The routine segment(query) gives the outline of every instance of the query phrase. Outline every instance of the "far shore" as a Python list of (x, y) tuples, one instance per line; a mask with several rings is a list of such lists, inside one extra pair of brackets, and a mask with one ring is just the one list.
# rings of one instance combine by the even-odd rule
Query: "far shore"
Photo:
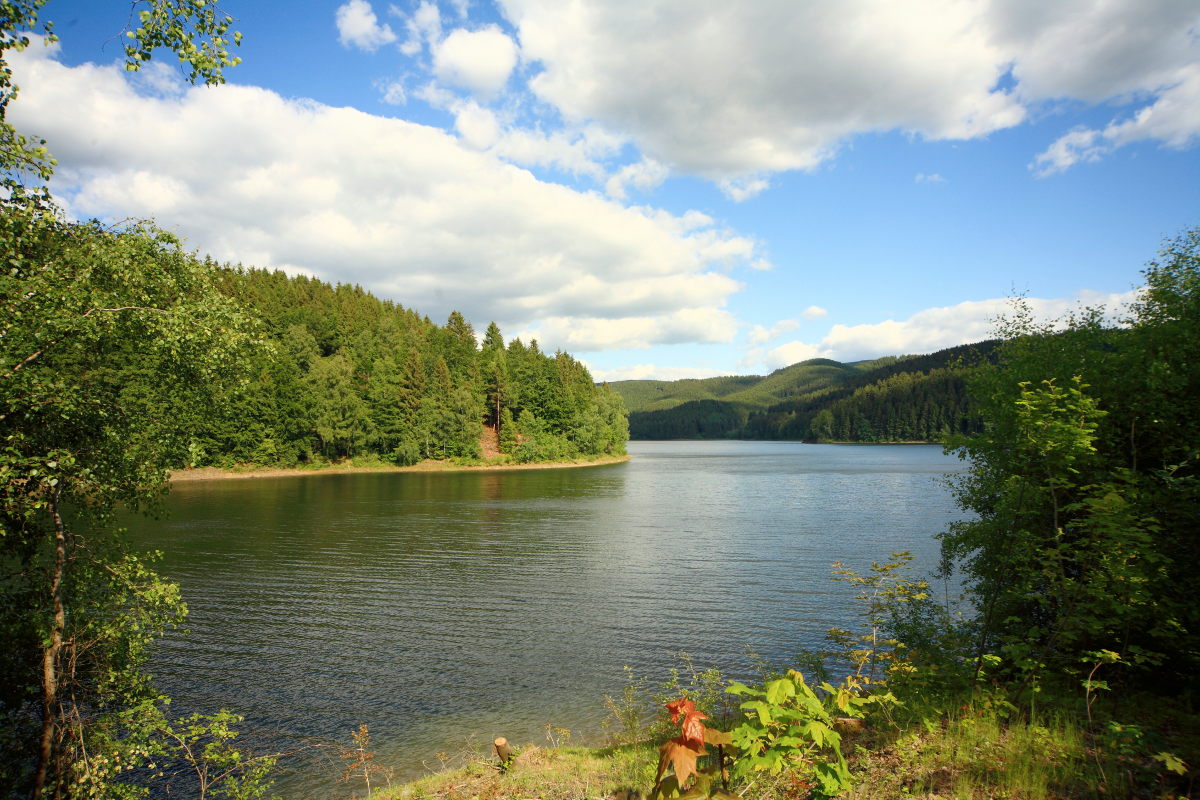
[(544, 462), (520, 464), (512, 463), (503, 464), (486, 462), (469, 465), (462, 465), (446, 461), (426, 460), (412, 466), (333, 464), (298, 468), (248, 467), (229, 469), (206, 467), (172, 471), (169, 479), (171, 483), (181, 483), (233, 479), (355, 474), (362, 473), (409, 473), (534, 470), (601, 466), (626, 462), (630, 459), (629, 455), (617, 456), (604, 456), (589, 460), (579, 459), (562, 462)]

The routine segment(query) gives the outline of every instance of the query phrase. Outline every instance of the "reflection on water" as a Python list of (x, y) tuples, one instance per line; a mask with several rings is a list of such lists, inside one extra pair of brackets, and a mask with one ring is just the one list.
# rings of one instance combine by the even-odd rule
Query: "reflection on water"
[[(349, 741), (349, 730), (368, 723), (382, 758), (407, 776), (437, 762), (432, 755), (503, 734), (517, 741), (537, 741), (546, 722), (572, 729), (575, 741), (599, 734), (600, 694), (619, 690), (623, 664), (658, 679), (681, 650), (736, 672), (745, 669), (745, 648), (780, 662), (846, 618), (849, 588), (827, 580), (831, 561), (864, 567), (896, 550), (911, 550), (925, 569), (934, 565), (934, 535), (957, 515), (943, 477), (962, 466), (933, 446), (839, 446), (738, 442), (634, 442), (628, 464), (583, 469), (500, 472), (337, 475), (182, 484), (173, 489), (168, 520), (129, 522), (136, 545), (165, 552), (160, 570), (182, 584), (190, 612), (187, 635), (173, 635), (161, 645), (153, 668), (159, 684), (183, 711), (231, 708), (245, 715), (248, 739), (282, 748), (310, 736)], [(282, 787), (288, 797), (326, 797), (323, 779), (307, 776)]]

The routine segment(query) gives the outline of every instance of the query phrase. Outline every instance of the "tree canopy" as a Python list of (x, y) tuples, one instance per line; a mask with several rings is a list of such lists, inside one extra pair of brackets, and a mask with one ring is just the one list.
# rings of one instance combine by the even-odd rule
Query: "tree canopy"
[(1129, 679), (1194, 689), (1200, 670), (1200, 616), (1190, 588), (1200, 551), (1200, 371), (1200, 228), (1172, 240), (1144, 272), (1145, 287), (1118, 327), (1107, 326), (1100, 310), (1082, 311), (1057, 326), (1036, 324), (1022, 303), (1004, 325), (1005, 341), (997, 364), (979, 370), (969, 383), (987, 425), (981, 434), (951, 440), (971, 468), (957, 488), (960, 504), (976, 516), (956, 525), (941, 537), (946, 563), (961, 567), (978, 608), (978, 653), (1001, 651), (1030, 687), (1051, 677), (1077, 679), (1086, 660), (1101, 652), (1117, 654), (1130, 666)]

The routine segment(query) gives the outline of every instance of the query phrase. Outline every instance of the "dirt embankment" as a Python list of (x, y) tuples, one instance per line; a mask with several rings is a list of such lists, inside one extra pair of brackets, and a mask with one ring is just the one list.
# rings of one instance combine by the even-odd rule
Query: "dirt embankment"
[(478, 464), (462, 465), (446, 461), (426, 460), (408, 467), (384, 465), (356, 466), (352, 464), (335, 464), (319, 467), (293, 468), (248, 467), (235, 469), (223, 469), (210, 467), (173, 471), (169, 480), (173, 483), (250, 478), (263, 478), (368, 473), (434, 472), (509, 471), (601, 466), (629, 461), (629, 455), (619, 456), (606, 456), (591, 460), (578, 459), (574, 461), (521, 464), (505, 464), (482, 462)]

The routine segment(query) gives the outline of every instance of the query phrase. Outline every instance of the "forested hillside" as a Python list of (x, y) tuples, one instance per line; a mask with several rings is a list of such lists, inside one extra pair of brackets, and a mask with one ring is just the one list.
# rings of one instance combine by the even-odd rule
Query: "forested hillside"
[(377, 298), (356, 286), (333, 286), (314, 279), (261, 270), (224, 269), (219, 272), (220, 290), (259, 322), (266, 346), (255, 353), (249, 380), (226, 394), (214, 415), (196, 421), (190, 458), (194, 465), (243, 463), (284, 465), (373, 454), (403, 466), (428, 458), (479, 459), (484, 426), (490, 428), (499, 451), (523, 462), (623, 453), (627, 432), (624, 408), (617, 394), (596, 386), (586, 367), (565, 353), (542, 354), (535, 340), (526, 345), (517, 338), (506, 344), (495, 323), (488, 326), (480, 348), (471, 324), (455, 311), (442, 327), (410, 309)]
[(845, 364), (826, 359), (815, 359), (792, 365), (765, 376), (743, 376), (669, 382), (631, 381), (612, 384), (629, 406), (631, 437), (636, 439), (729, 438), (880, 442), (899, 441), (938, 441), (952, 433), (973, 433), (979, 429), (964, 382), (972, 366), (992, 358), (997, 342), (991, 341), (941, 350), (930, 355), (897, 357)]

